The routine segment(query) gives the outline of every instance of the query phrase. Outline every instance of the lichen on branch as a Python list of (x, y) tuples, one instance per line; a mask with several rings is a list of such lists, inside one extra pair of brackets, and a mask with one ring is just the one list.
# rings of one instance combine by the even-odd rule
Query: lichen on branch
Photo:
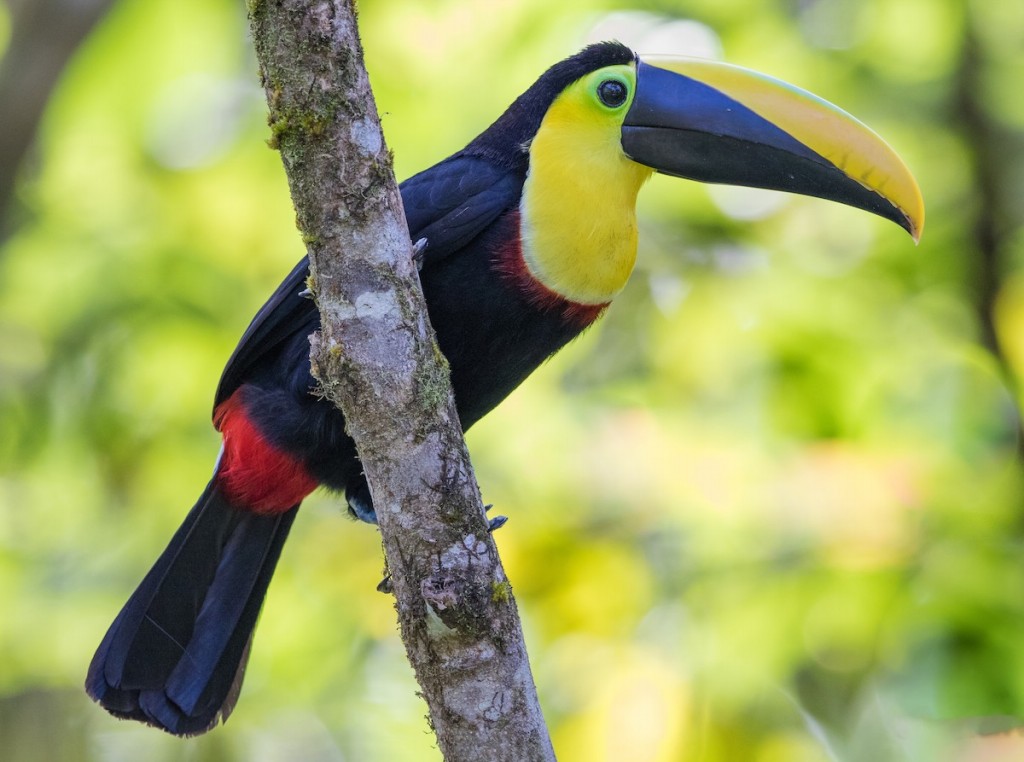
[(311, 339), (311, 367), (324, 395), (343, 411), (369, 483), (391, 573), (402, 638), (429, 709), (429, 718), (445, 760), (554, 760), (533, 683), (514, 599), (488, 528), (451, 391), (447, 362), (437, 347), (421, 291), (401, 201), (362, 59), (352, 4), (341, 0), (248, 0), (251, 28), (269, 108), (270, 146), (280, 151), (296, 210), (296, 220), (310, 259), (308, 286), (321, 311), (322, 330)]

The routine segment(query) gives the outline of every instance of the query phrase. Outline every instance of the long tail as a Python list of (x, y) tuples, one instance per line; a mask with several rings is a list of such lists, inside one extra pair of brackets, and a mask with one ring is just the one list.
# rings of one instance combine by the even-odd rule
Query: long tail
[(270, 516), (237, 509), (228, 502), (213, 479), (207, 487), (167, 547), (113, 622), (91, 662), (85, 686), (90, 696), (115, 716), (138, 720), (182, 736), (202, 733), (230, 714), (240, 690), (256, 621), (279, 555), (299, 506)]

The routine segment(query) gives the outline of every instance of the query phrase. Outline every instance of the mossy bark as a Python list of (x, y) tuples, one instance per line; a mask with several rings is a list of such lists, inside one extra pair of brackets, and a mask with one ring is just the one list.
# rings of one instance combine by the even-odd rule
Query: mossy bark
[(392, 579), (402, 637), (429, 709), (429, 718), (445, 760), (548, 760), (555, 759), (538, 704), (514, 600), (490, 534), (451, 392), (447, 364), (437, 347), (425, 308), (397, 186), (364, 67), (352, 3), (341, 0), (250, 0), (248, 6), (253, 36), (269, 107), (270, 145), (281, 152), (296, 210), (296, 220), (311, 261), (310, 288), (321, 310), (323, 330), (311, 339), (311, 365), (325, 395), (345, 413), (348, 429), (357, 444), (373, 496)]

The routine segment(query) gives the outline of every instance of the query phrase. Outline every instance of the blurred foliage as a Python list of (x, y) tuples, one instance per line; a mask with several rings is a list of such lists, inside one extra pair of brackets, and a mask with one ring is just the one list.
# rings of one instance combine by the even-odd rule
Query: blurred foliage
[[(1024, 760), (1024, 735), (1006, 732), (1024, 715), (1024, 507), (1016, 379), (1024, 377), (1024, 18), (1019, 4), (992, 0), (694, 0), (685, 2), (364, 0), (360, 14), (367, 61), (400, 178), (464, 146), (549, 64), (594, 38), (618, 37), (643, 51), (712, 54), (790, 80), (842, 105), (888, 138), (919, 176), (930, 218), (919, 249), (894, 225), (826, 202), (657, 178), (641, 197), (642, 252), (632, 283), (601, 324), (541, 370), (468, 436), (485, 497), (513, 519), (497, 538), (518, 599), (547, 716), (561, 759), (596, 761)], [(207, 415), (220, 369), (251, 316), (302, 252), (279, 159), (266, 145), (265, 109), (247, 36), (243, 3), (224, 0), (120, 0), (71, 61), (49, 105), (33, 159), (25, 164), (0, 264), (0, 757), (11, 760), (436, 760), (434, 745), (395, 628), (391, 600), (373, 591), (383, 564), (375, 531), (347, 520), (336, 497), (318, 494), (303, 509), (272, 585), (241, 702), (225, 728), (185, 742), (105, 716), (80, 690), (88, 660), (113, 616), (205, 484), (218, 446)], [(0, 12), (0, 50), (11, 32)]]

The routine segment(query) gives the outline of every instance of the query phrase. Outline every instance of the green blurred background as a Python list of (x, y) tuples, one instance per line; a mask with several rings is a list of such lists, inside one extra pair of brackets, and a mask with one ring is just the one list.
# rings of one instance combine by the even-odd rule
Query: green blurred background
[[(367, 63), (400, 180), (458, 150), (549, 65), (594, 39), (619, 38), (640, 50), (718, 56), (789, 80), (841, 105), (885, 135), (919, 177), (930, 215), (920, 248), (893, 224), (827, 202), (657, 178), (641, 195), (641, 259), (629, 287), (600, 324), (541, 370), (468, 436), (484, 497), (513, 520), (496, 536), (519, 602), (540, 693), (560, 759), (593, 761), (1024, 760), (1024, 735), (1006, 732), (1024, 713), (1024, 512), (1018, 385), (1024, 363), (1024, 5), (996, 0), (694, 0), (685, 2), (366, 0), (360, 10)], [(208, 417), (220, 369), (252, 315), (302, 253), (279, 157), (266, 146), (265, 108), (240, 0), (8, 0), (0, 16), (0, 199), (5, 217), (0, 239), (0, 759), (11, 760), (439, 760), (396, 632), (391, 600), (373, 590), (383, 566), (377, 533), (346, 518), (339, 499), (318, 493), (305, 505), (270, 591), (241, 701), (226, 727), (187, 742), (105, 716), (79, 689), (93, 648), (207, 480), (219, 444)], [(36, 131), (31, 102), (46, 105)]]

